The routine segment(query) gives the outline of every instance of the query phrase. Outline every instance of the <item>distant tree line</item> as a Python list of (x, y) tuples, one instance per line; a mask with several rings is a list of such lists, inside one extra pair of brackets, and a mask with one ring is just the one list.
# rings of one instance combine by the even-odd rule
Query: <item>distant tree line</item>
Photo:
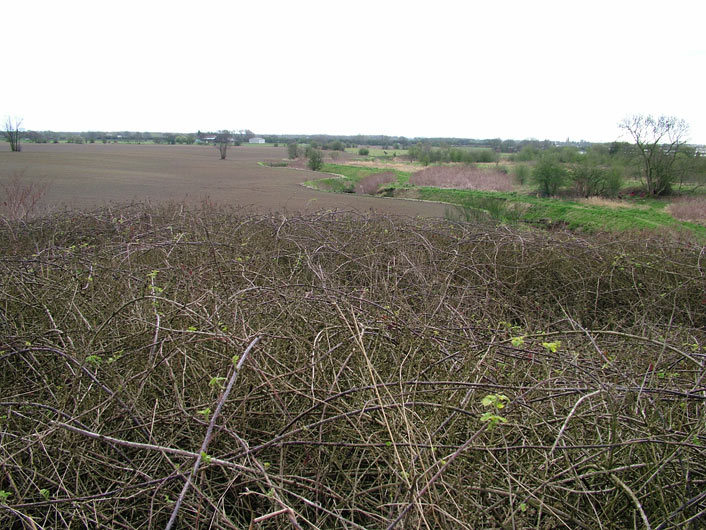
[(432, 147), (443, 148), (449, 146), (487, 148), (497, 152), (506, 153), (514, 153), (520, 150), (524, 145), (532, 145), (542, 150), (556, 144), (549, 140), (523, 140), (519, 141), (510, 139), (503, 140), (499, 138), (489, 139), (445, 138), (409, 138), (402, 136), (367, 135), (266, 135), (262, 137), (269, 143), (284, 143), (313, 144), (323, 149), (337, 149), (332, 145), (338, 141), (345, 148), (357, 148), (361, 146), (376, 146), (386, 149), (407, 149), (420, 143)]
[(408, 148), (408, 156), (411, 160), (418, 161), (425, 165), (436, 163), (467, 163), (498, 162), (498, 153), (489, 148), (467, 148), (451, 147), (444, 145), (437, 147), (432, 146), (430, 143), (422, 142)]
[[(32, 143), (113, 143), (122, 142), (140, 144), (144, 143), (167, 144), (173, 145), (180, 144), (193, 144), (199, 139), (199, 135), (195, 133), (157, 133), (128, 131), (110, 132), (95, 131), (73, 132), (37, 131), (21, 131), (21, 138), (25, 141)], [(205, 137), (209, 135), (214, 136), (218, 133), (201, 133)]]
[[(362, 146), (378, 146), (384, 149), (402, 150), (422, 144), (431, 148), (445, 149), (449, 146), (485, 148), (500, 153), (518, 153), (525, 145), (537, 150), (543, 150), (555, 146), (555, 143), (548, 140), (502, 140), (498, 138), (491, 139), (435, 138), (408, 138), (401, 136), (366, 135), (262, 135), (267, 143), (287, 145), (291, 143), (306, 144), (320, 149), (342, 151), (348, 148), (358, 148)], [(130, 143), (189, 144), (201, 142), (208, 138), (213, 138), (221, 131), (213, 131), (190, 133), (169, 133), (126, 131), (95, 131), (73, 132), (41, 131), (21, 131), (21, 139), (34, 143), (78, 142), (77, 138), (81, 137), (84, 143), (101, 143), (126, 142)], [(255, 135), (251, 130), (243, 130), (231, 131), (233, 141), (239, 144), (246, 143)]]

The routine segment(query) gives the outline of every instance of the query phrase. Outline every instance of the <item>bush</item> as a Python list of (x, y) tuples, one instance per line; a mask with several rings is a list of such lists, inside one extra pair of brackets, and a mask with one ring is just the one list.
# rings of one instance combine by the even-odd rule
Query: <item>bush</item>
[(6, 182), (0, 182), (0, 215), (12, 220), (26, 219), (33, 216), (38, 213), (40, 204), (47, 192), (48, 184), (40, 184), (28, 180), (24, 178), (24, 172), (17, 172)]
[(289, 159), (296, 159), (299, 155), (299, 148), (297, 143), (295, 142), (291, 142), (293, 143), (288, 144), (287, 149), (288, 147), (288, 155)]
[(323, 165), (323, 160), (320, 151), (315, 149), (311, 149), (308, 155), (308, 166), (312, 171), (316, 171), (320, 170)]
[(369, 154), (369, 149), (364, 147), (358, 149), (358, 155), (363, 156), (368, 156)]
[(604, 168), (592, 165), (588, 162), (585, 162), (574, 165), (571, 171), (571, 177), (577, 194), (584, 197), (588, 197), (597, 195), (608, 196), (616, 196), (622, 186), (622, 176), (619, 170), (615, 168)]
[(530, 176), (531, 171), (529, 166), (522, 164), (518, 164), (520, 165), (515, 166), (514, 171), (515, 180), (516, 180), (518, 184), (523, 185), (526, 183)]
[(533, 181), (538, 187), (540, 192), (546, 196), (551, 196), (555, 195), (560, 187), (564, 184), (567, 173), (563, 166), (556, 161), (553, 157), (548, 156), (544, 156), (535, 167), (532, 173)]

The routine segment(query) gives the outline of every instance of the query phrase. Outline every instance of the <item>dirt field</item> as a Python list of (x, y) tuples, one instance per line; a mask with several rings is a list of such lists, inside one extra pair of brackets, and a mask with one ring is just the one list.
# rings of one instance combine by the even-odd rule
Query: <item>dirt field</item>
[(286, 157), (286, 147), (241, 146), (229, 148), (227, 160), (220, 160), (216, 148), (209, 146), (132, 145), (124, 144), (23, 144), (21, 153), (9, 153), (9, 144), (0, 141), (0, 182), (6, 182), (15, 175), (19, 175), (28, 182), (32, 181), (49, 185), (44, 203), (50, 207), (87, 207), (111, 203), (123, 203), (133, 201), (180, 201), (197, 204), (206, 198), (216, 203), (239, 206), (262, 212), (310, 212), (328, 209), (340, 209), (414, 216), (439, 217), (444, 215), (445, 205), (400, 200), (325, 193), (299, 186), (301, 182), (314, 178), (312, 172), (259, 166), (258, 162), (265, 160), (280, 160)]

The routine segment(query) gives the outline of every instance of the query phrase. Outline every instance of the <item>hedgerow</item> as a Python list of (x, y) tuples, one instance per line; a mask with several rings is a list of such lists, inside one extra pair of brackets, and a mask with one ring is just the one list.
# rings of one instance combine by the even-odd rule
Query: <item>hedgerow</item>
[(640, 234), (585, 236), (497, 226), (331, 212), (305, 216), (256, 215), (228, 209), (135, 205), (65, 213), (4, 225), (0, 234), (0, 466), (0, 526), (162, 528), (174, 522), (181, 528), (522, 528), (695, 528), (706, 509), (705, 359), (704, 249), (696, 243)]

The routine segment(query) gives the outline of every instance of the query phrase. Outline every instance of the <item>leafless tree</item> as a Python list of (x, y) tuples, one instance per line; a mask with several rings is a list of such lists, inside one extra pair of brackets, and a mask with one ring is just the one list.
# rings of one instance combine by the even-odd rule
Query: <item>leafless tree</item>
[(221, 130), (216, 136), (215, 143), (220, 152), (220, 156), (222, 160), (226, 158), (228, 146), (232, 143), (233, 137), (230, 131), (226, 130)]
[(10, 146), (12, 152), (20, 152), (21, 150), (20, 136), (22, 120), (17, 118), (13, 119), (7, 116), (5, 124), (5, 134)]
[(671, 116), (662, 116), (655, 118), (651, 115), (636, 115), (626, 117), (620, 122), (619, 127), (628, 133), (636, 143), (635, 157), (639, 160), (643, 177), (647, 186), (648, 193), (654, 195), (668, 193), (675, 178), (674, 166), (678, 155), (685, 145), (689, 126), (684, 120)]

